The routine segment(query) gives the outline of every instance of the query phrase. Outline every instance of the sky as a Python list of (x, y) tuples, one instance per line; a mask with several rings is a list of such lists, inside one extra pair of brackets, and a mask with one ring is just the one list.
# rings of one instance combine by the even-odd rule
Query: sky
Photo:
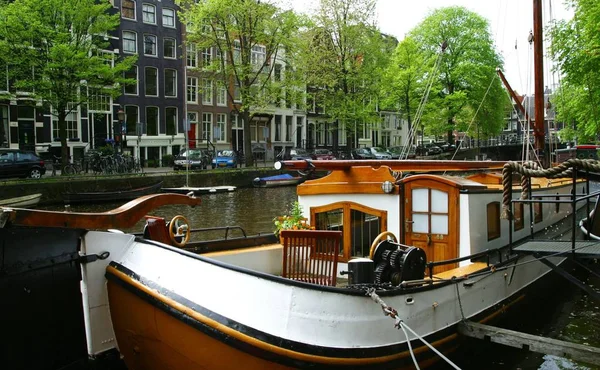
[[(401, 41), (409, 31), (416, 26), (433, 10), (441, 7), (454, 6), (462, 6), (480, 15), (489, 21), (491, 28), (491, 33), (497, 50), (504, 60), (504, 73), (511, 87), (521, 94), (533, 94), (532, 76), (533, 72), (533, 57), (532, 50), (527, 42), (529, 33), (533, 26), (533, 0), (378, 0), (377, 7), (377, 20), (379, 28), (382, 32), (394, 36)], [(542, 0), (544, 7), (544, 23), (551, 19), (572, 19), (572, 11), (568, 10), (561, 0)], [(305, 12), (316, 6), (318, 0), (292, 0), (293, 7), (297, 10)], [(558, 82), (558, 78), (546, 72), (544, 76), (545, 84), (550, 86)]]

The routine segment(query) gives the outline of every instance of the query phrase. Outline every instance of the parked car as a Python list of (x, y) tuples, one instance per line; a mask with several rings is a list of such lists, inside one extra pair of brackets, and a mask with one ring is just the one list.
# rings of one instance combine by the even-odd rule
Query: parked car
[(371, 148), (367, 148), (375, 157), (377, 159), (383, 160), (387, 160), (392, 159), (392, 156), (386, 151), (383, 148), (379, 147), (369, 147)]
[(418, 154), (420, 150), (421, 155), (431, 155), (440, 154), (444, 151), (438, 146), (432, 143), (428, 143), (421, 146), (421, 145), (417, 147), (417, 152)]
[(35, 179), (39, 179), (45, 174), (46, 170), (44, 161), (33, 152), (24, 151), (16, 149), (0, 149), (0, 177), (6, 178), (17, 177), (29, 177)]
[(357, 148), (351, 151), (352, 160), (353, 159), (358, 159), (373, 160), (377, 158), (371, 153), (370, 149), (366, 148)]
[(188, 168), (192, 170), (197, 169), (206, 169), (208, 165), (211, 161), (211, 155), (208, 149), (195, 149), (183, 149), (175, 159), (173, 167), (175, 171), (176, 170), (184, 169)]
[(238, 158), (236, 152), (233, 150), (223, 150), (218, 152), (216, 157), (212, 159), (212, 168), (236, 168), (238, 165)]
[(452, 145), (446, 142), (436, 142), (435, 145), (441, 148), (443, 152), (452, 152), (456, 149), (456, 145)]
[(400, 146), (393, 146), (395, 147), (390, 147), (385, 150), (391, 155), (392, 159), (414, 159), (416, 156), (415, 149), (412, 147), (406, 149), (406, 147)]
[(316, 157), (305, 149), (301, 148), (286, 147), (284, 150), (277, 155), (277, 160), (299, 160), (312, 159), (316, 159)]
[(336, 158), (330, 149), (315, 149), (313, 153), (315, 159), (322, 160), (335, 160)]

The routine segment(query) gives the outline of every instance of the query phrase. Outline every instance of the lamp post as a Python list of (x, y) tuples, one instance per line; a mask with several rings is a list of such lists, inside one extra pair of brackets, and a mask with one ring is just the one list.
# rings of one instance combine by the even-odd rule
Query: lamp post
[(125, 113), (122, 108), (119, 108), (117, 115), (119, 123), (120, 135), (120, 151), (123, 155), (124, 143), (126, 137), (126, 133), (125, 118)]

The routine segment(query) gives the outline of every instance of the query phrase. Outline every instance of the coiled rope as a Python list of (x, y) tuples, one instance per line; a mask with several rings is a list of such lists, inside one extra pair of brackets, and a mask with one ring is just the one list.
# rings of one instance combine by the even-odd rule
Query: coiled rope
[(537, 163), (533, 162), (517, 163), (519, 162), (509, 162), (504, 165), (502, 173), (503, 177), (502, 181), (503, 187), (503, 209), (501, 217), (504, 219), (512, 220), (512, 216), (510, 205), (512, 198), (512, 177), (513, 173), (518, 173), (522, 175), (521, 185), (522, 189), (521, 195), (521, 199), (527, 199), (531, 185), (530, 178), (534, 177), (538, 178), (542, 177), (551, 179), (556, 178), (571, 177), (574, 169), (582, 169), (588, 171), (600, 171), (600, 163), (595, 160), (572, 158), (554, 167), (546, 169), (542, 169)]

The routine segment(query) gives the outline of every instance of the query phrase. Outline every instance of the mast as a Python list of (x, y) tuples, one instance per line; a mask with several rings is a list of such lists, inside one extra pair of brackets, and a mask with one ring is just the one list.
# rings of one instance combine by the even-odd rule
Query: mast
[(534, 98), (535, 104), (534, 127), (535, 149), (539, 155), (544, 154), (541, 159), (543, 167), (546, 167), (546, 154), (544, 153), (545, 145), (544, 110), (544, 92), (543, 69), (543, 43), (542, 20), (542, 5), (541, 0), (533, 0), (533, 23), (534, 45)]

